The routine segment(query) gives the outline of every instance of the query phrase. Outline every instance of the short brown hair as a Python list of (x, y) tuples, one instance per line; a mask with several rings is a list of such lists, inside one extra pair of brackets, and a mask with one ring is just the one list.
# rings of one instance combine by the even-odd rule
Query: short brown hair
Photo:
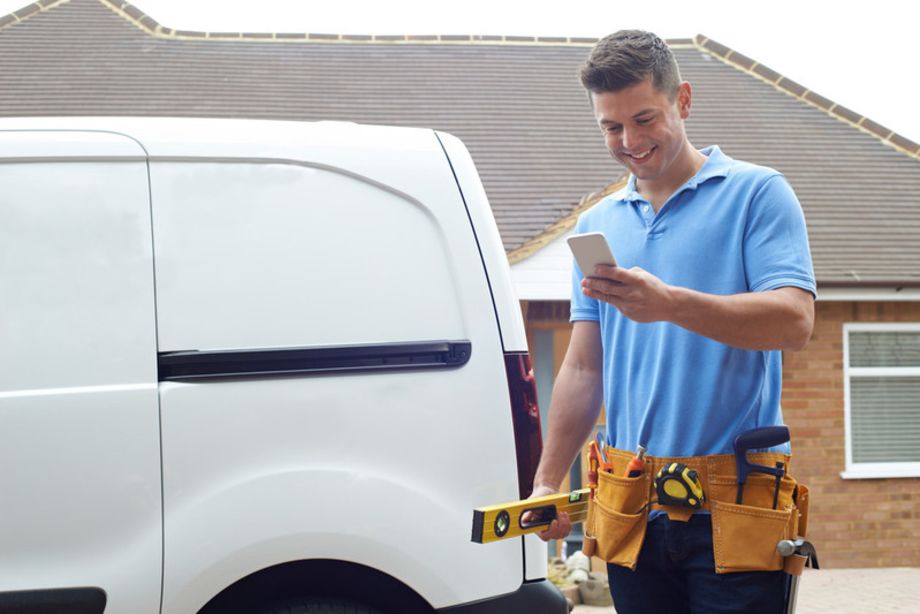
[(621, 30), (602, 39), (595, 45), (580, 72), (581, 82), (590, 93), (616, 92), (651, 78), (653, 86), (659, 91), (672, 97), (676, 96), (681, 79), (677, 63), (671, 51), (665, 42), (653, 33), (639, 30)]

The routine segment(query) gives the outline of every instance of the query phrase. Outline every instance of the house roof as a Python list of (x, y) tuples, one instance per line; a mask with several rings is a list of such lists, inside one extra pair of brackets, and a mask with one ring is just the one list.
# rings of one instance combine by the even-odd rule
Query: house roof
[[(572, 227), (576, 214), (610, 191), (626, 172), (607, 155), (576, 74), (594, 39), (475, 36), (359, 36), (320, 34), (212, 33), (172, 30), (122, 0), (43, 0), (0, 19), (0, 115), (150, 115), (315, 120), (334, 119), (367, 123), (432, 127), (452, 133), (464, 140), (479, 169), (511, 261), (523, 259)], [(685, 78), (694, 85), (694, 108), (686, 129), (697, 147), (717, 143), (728, 155), (777, 168), (789, 178), (805, 209), (818, 280), (823, 285), (920, 285), (920, 146), (703, 36), (670, 41)]]

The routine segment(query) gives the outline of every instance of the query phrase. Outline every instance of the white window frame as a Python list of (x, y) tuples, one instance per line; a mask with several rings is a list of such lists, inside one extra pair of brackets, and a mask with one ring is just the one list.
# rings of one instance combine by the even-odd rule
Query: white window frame
[(864, 463), (853, 462), (851, 414), (851, 377), (868, 376), (920, 376), (920, 367), (850, 367), (849, 340), (850, 332), (920, 332), (920, 323), (898, 323), (845, 323), (843, 327), (844, 406), (845, 418), (845, 469), (840, 475), (845, 479), (890, 478), (920, 477), (920, 462)]

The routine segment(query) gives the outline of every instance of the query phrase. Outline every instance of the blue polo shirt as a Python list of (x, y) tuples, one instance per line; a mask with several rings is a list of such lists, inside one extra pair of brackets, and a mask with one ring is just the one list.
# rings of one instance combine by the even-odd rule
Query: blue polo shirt
[[(700, 150), (708, 158), (700, 170), (670, 197), (657, 213), (637, 191), (634, 175), (626, 187), (606, 198), (579, 217), (576, 233), (599, 231), (605, 235), (620, 267), (639, 266), (667, 283), (717, 295), (758, 292), (793, 286), (817, 293), (803, 212), (788, 182), (777, 171), (728, 158), (717, 146)], [(752, 428), (781, 424), (781, 351), (754, 351), (734, 348), (666, 322), (638, 323), (628, 319), (611, 305), (584, 296), (580, 289), (581, 271), (574, 264), (571, 321), (599, 321), (603, 350), (603, 381), (608, 443), (620, 449), (634, 450), (641, 442), (652, 456), (681, 456), (732, 453), (732, 442), (739, 433)]]

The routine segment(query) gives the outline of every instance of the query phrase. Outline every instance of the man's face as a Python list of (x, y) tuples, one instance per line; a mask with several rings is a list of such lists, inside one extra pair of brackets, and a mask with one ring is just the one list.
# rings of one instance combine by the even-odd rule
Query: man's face
[(660, 179), (667, 181), (675, 161), (683, 150), (686, 138), (683, 120), (689, 116), (691, 90), (687, 82), (682, 83), (674, 100), (654, 87), (650, 79), (618, 91), (591, 94), (595, 116), (603, 134), (609, 152), (641, 181), (654, 182)]

